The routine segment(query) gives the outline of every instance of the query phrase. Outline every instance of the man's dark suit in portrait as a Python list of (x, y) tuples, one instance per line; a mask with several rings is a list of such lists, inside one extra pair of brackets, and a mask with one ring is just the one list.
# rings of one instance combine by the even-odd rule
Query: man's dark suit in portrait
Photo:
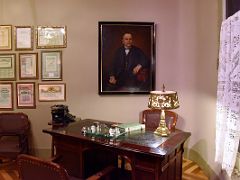
[[(110, 73), (109, 79), (109, 83), (112, 88), (112, 90), (117, 90), (122, 91), (131, 89), (136, 90), (147, 90), (148, 86), (148, 79), (146, 75), (147, 75), (147, 70), (149, 67), (150, 62), (145, 55), (142, 50), (131, 44), (133, 44), (132, 34), (130, 33), (126, 33), (123, 35), (122, 42), (123, 46), (117, 49), (117, 50), (114, 57), (112, 66), (112, 70)], [(146, 71), (145, 74), (141, 76), (141, 74), (139, 74), (144, 72), (142, 71)]]

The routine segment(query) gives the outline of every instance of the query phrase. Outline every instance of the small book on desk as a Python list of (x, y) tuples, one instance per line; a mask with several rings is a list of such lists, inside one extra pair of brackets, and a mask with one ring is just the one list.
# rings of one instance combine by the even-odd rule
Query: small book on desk
[(141, 130), (145, 129), (145, 124), (138, 123), (134, 122), (130, 122), (132, 123), (128, 123), (118, 124), (118, 127), (122, 128), (126, 131), (124, 132), (129, 132), (137, 130)]

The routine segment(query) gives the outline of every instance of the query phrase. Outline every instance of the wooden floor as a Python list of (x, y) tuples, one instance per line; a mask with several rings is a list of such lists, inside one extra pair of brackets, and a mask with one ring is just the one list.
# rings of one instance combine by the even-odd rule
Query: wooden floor
[[(185, 159), (183, 161), (183, 174), (182, 179), (185, 180), (209, 180), (197, 164), (189, 160)], [(18, 175), (18, 171), (17, 173), (16, 166), (13, 164), (15, 163), (8, 163), (0, 165), (0, 180), (19, 180)]]
[(209, 179), (204, 173), (198, 165), (194, 162), (187, 159), (183, 159), (183, 172), (182, 179), (185, 180), (207, 180)]
[(0, 180), (19, 180), (18, 175), (18, 171), (17, 173), (16, 167), (14, 163), (3, 163), (5, 164), (0, 164)]

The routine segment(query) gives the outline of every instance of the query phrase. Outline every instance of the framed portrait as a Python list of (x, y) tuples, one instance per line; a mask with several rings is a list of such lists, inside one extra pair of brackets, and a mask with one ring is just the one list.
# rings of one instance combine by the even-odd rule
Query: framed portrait
[(33, 50), (33, 43), (34, 31), (32, 26), (15, 26), (14, 30), (15, 44), (15, 49), (18, 50)]
[(65, 48), (67, 45), (67, 31), (66, 26), (38, 26), (37, 28), (37, 32), (36, 34), (37, 36), (36, 41), (37, 39), (37, 43), (36, 47), (39, 48)]
[(17, 108), (21, 109), (26, 108), (36, 108), (35, 97), (35, 83), (33, 82), (29, 82), (19, 83), (20, 82), (16, 83), (16, 90), (17, 104)]
[(9, 82), (0, 82), (0, 110), (13, 110), (13, 83)]
[(148, 94), (155, 89), (155, 30), (153, 22), (107, 22), (103, 21), (98, 23), (99, 39), (99, 55), (98, 66), (99, 68), (98, 91), (100, 95), (109, 94)]
[(38, 84), (38, 93), (39, 101), (65, 101), (66, 99), (66, 85), (65, 83), (61, 83), (47, 84), (42, 83)]
[(14, 54), (0, 54), (0, 80), (15, 80), (16, 78), (16, 55)]
[(12, 25), (0, 25), (0, 51), (11, 50), (12, 48)]
[(60, 51), (44, 51), (42, 52), (41, 53), (41, 79), (44, 81), (62, 80), (62, 52)]
[(19, 79), (23, 80), (26, 79), (37, 79), (38, 77), (38, 53), (19, 53)]

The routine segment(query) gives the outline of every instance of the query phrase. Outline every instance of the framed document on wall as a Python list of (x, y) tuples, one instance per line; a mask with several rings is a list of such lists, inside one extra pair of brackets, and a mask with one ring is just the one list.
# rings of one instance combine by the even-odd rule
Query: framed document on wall
[(16, 88), (17, 104), (17, 108), (34, 108), (36, 107), (35, 100), (35, 83), (33, 82), (27, 82), (23, 83), (16, 83)]
[(0, 25), (0, 51), (9, 50), (13, 49), (12, 48), (12, 26), (10, 25)]
[(37, 79), (38, 77), (38, 53), (19, 53), (19, 79)]
[(15, 80), (16, 78), (16, 57), (15, 59), (16, 55), (14, 54), (0, 54), (0, 80)]
[(37, 29), (37, 48), (65, 48), (67, 45), (67, 31), (66, 26), (38, 26)]
[(13, 110), (13, 83), (9, 82), (0, 82), (0, 110)]
[(49, 80), (53, 81), (54, 80), (62, 80), (62, 52), (60, 51), (43, 51), (41, 54), (41, 71), (42, 71), (41, 75), (41, 79), (46, 81)]
[(15, 26), (15, 32), (14, 30), (15, 40), (15, 49), (18, 50), (32, 50), (33, 48), (33, 35), (34, 37), (33, 32), (34, 34), (33, 27), (31, 26)]
[(48, 84), (40, 83), (42, 84), (38, 84), (38, 93), (39, 101), (65, 101), (66, 99), (66, 84), (64, 83), (54, 83)]

